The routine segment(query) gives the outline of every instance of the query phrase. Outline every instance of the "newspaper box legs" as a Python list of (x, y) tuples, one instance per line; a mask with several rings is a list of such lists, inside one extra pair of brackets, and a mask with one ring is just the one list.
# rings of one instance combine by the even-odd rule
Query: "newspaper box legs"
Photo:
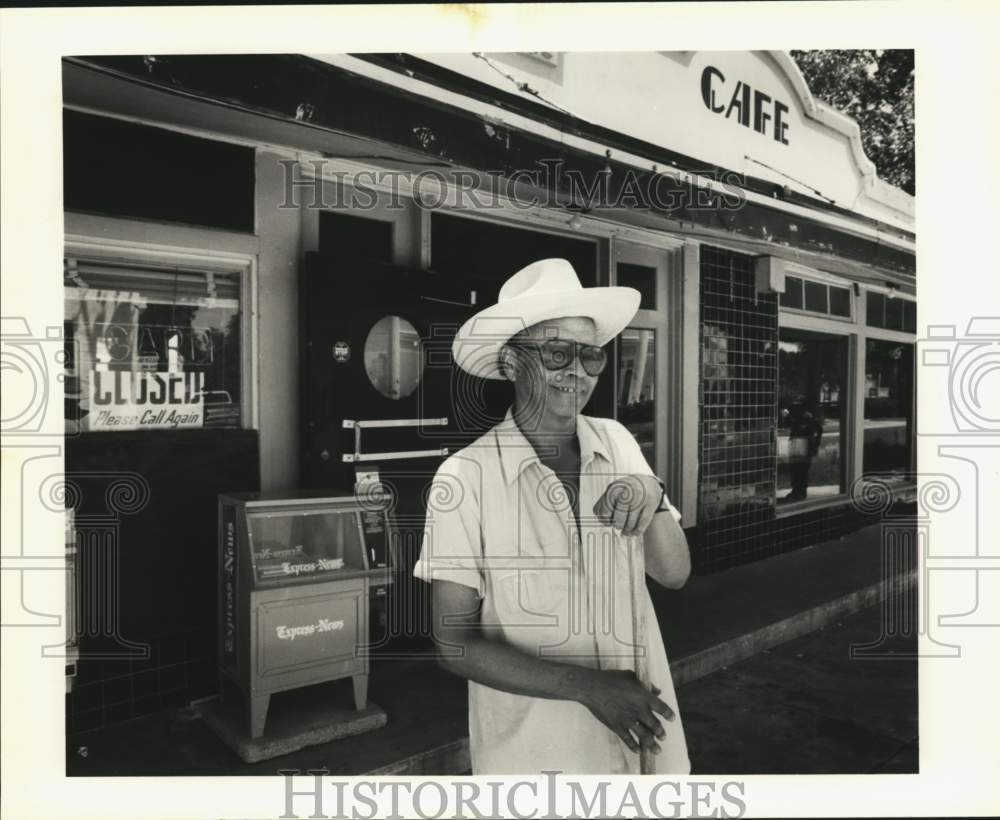
[[(219, 622), (220, 700), (204, 717), (246, 759), (261, 759), (385, 725), (385, 712), (367, 701), (369, 668), (369, 604), (372, 587), (391, 582), (391, 527), (386, 510), (374, 502), (351, 496), (334, 497), (308, 493), (265, 495), (257, 494), (225, 494), (219, 498)], [(323, 686), (350, 677), (354, 699), (340, 687)], [(272, 708), (272, 695), (301, 689), (281, 701), (282, 709)]]
[(297, 588), (297, 592), (308, 590), (307, 594), (288, 595), (288, 590), (267, 590), (253, 594), (249, 628), (257, 644), (256, 663), (251, 671), (249, 692), (245, 681), (234, 681), (250, 697), (250, 732), (254, 739), (263, 735), (271, 696), (278, 692), (347, 677), (352, 678), (355, 710), (362, 711), (366, 705), (369, 662), (365, 649), (367, 644), (369, 583), (367, 578), (360, 577)]

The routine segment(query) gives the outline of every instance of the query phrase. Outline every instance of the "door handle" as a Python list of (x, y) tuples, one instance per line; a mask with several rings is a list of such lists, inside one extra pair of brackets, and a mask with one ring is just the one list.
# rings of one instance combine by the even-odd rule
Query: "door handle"
[(448, 448), (403, 452), (390, 452), (371, 454), (361, 454), (361, 434), (363, 429), (418, 427), (425, 426), (447, 426), (449, 422), (448, 417), (440, 418), (412, 419), (356, 420), (344, 419), (342, 423), (343, 429), (354, 429), (354, 453), (342, 453), (342, 461), (347, 462), (380, 461), (450, 455)]
[(330, 453), (327, 449), (323, 449), (319, 454), (320, 459), (323, 461), (329, 461), (330, 457)]

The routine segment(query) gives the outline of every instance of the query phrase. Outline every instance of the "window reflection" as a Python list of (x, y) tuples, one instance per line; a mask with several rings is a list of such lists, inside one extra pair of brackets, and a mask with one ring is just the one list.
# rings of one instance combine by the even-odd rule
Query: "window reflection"
[(616, 266), (617, 285), (631, 287), (639, 291), (641, 296), (640, 309), (656, 310), (657, 306), (656, 293), (656, 269), (652, 267), (620, 262)]
[(777, 487), (778, 504), (818, 497), (837, 495), (843, 491), (843, 454), (847, 344), (845, 337), (782, 328), (779, 334), (779, 395)]
[(827, 285), (807, 280), (804, 282), (805, 304), (805, 310), (821, 313), (828, 313), (827, 294)]
[(288, 577), (290, 564), (296, 575), (323, 574), (344, 569), (351, 570), (366, 569), (361, 536), (354, 512), (323, 511), (255, 514), (247, 516), (247, 521), (253, 554), (253, 560), (258, 581)]
[(910, 344), (871, 339), (866, 342), (863, 469), (866, 474), (892, 475), (903, 479), (912, 469), (912, 463), (914, 346)]
[(910, 299), (906, 299), (895, 296), (888, 297), (878, 292), (868, 291), (866, 295), (866, 323), (870, 326), (912, 333), (916, 333), (916, 302)]
[(799, 278), (788, 276), (786, 279), (784, 292), (780, 296), (780, 306), (802, 309), (803, 305), (803, 280)]
[(423, 358), (419, 334), (410, 322), (398, 316), (391, 315), (384, 317), (374, 324), (367, 337), (364, 349), (364, 361), (367, 374), (372, 384), (384, 397), (397, 400), (408, 397), (416, 389), (422, 376)]
[(649, 465), (656, 470), (655, 453), (655, 330), (625, 329), (620, 338), (619, 351), (618, 419), (636, 438)]
[(66, 258), (64, 305), (66, 432), (168, 429), (195, 427), (241, 427), (240, 285), (237, 274), (140, 267), (116, 262)]

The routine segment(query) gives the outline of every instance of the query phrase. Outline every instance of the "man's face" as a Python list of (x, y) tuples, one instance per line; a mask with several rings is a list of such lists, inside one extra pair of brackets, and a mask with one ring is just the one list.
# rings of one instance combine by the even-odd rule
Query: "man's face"
[(508, 377), (514, 384), (517, 401), (522, 406), (540, 410), (543, 415), (574, 416), (580, 413), (593, 393), (599, 377), (587, 375), (577, 355), (563, 370), (547, 370), (542, 363), (540, 352), (535, 345), (554, 338), (590, 345), (596, 344), (596, 327), (591, 319), (583, 317), (569, 317), (550, 320), (534, 325), (513, 339), (514, 355), (506, 360), (514, 359), (513, 373), (508, 372)]

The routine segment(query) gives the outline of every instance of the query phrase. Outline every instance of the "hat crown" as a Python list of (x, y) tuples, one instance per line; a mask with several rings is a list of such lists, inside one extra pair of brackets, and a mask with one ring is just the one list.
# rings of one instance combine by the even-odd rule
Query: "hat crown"
[(553, 258), (540, 260), (529, 265), (511, 276), (502, 286), (498, 295), (498, 303), (521, 297), (583, 290), (582, 285), (572, 265), (565, 259)]
[(538, 323), (564, 317), (582, 316), (593, 320), (596, 332), (596, 344), (603, 346), (626, 327), (635, 315), (641, 300), (640, 292), (632, 288), (616, 286), (584, 287), (570, 261), (560, 258), (546, 258), (530, 264), (510, 276), (499, 290), (497, 303), (484, 308), (466, 320), (454, 337), (452, 351), (456, 364), (470, 375), (491, 379), (505, 379), (499, 367), (499, 352), (512, 336)]

